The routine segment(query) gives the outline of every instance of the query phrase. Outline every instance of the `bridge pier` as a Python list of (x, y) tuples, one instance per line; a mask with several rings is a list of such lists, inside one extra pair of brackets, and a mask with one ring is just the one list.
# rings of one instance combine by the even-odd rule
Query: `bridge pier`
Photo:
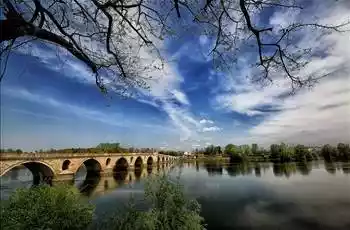
[(113, 168), (105, 168), (105, 169), (100, 171), (100, 175), (103, 176), (109, 175), (113, 175)]
[(63, 181), (74, 181), (74, 175), (75, 177), (74, 173), (66, 173), (64, 174), (59, 174), (55, 175), (54, 179), (53, 180), (54, 182)]

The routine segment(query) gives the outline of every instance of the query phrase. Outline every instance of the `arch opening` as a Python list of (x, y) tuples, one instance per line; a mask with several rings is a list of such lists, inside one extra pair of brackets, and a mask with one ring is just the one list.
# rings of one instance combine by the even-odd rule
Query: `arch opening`
[(153, 159), (150, 155), (150, 157), (148, 157), (147, 162), (147, 166), (148, 168), (153, 166)]
[(142, 168), (143, 164), (142, 158), (141, 157), (137, 157), (137, 159), (135, 161), (134, 165), (135, 169), (139, 169)]
[(107, 158), (106, 161), (106, 166), (108, 166), (110, 164), (111, 158)]
[(128, 173), (128, 169), (129, 165), (126, 159), (122, 157), (123, 158), (121, 158), (117, 160), (113, 169), (113, 176), (117, 183), (121, 183), (125, 181)]
[(86, 168), (87, 174), (97, 176), (95, 175), (100, 175), (101, 169), (102, 169), (101, 165), (97, 160), (93, 159), (89, 159), (85, 161), (84, 161), (83, 165), (84, 164)]
[(24, 163), (24, 166), (30, 170), (33, 175), (33, 185), (46, 184), (52, 185), (52, 181), (54, 177), (54, 173), (51, 168), (46, 165), (38, 162), (27, 162), (29, 163)]
[(82, 194), (88, 195), (92, 193), (99, 182), (101, 178), (100, 173), (102, 168), (100, 163), (97, 160), (93, 159), (88, 159), (84, 161), (75, 174), (75, 185), (76, 185)]
[(165, 161), (165, 157), (162, 157), (162, 163), (166, 162)]
[(68, 169), (71, 162), (70, 160), (65, 160), (62, 165), (62, 170), (67, 170)]
[(5, 171), (1, 176), (1, 182), (4, 184), (12, 184), (15, 186), (11, 186), (15, 189), (21, 187), (29, 187), (34, 185), (45, 184), (52, 185), (52, 181), (54, 177), (54, 172), (52, 168), (44, 163), (40, 162), (24, 162), (14, 166)]
[(128, 163), (126, 159), (122, 157), (123, 158), (121, 158), (117, 160), (113, 170), (114, 172), (127, 171), (128, 167), (129, 167)]

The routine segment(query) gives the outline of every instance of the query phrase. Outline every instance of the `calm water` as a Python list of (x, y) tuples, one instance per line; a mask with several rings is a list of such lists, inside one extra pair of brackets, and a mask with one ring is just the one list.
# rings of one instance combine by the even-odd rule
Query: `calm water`
[[(179, 175), (187, 193), (198, 200), (202, 207), (202, 216), (206, 219), (207, 229), (292, 229), (350, 229), (350, 163), (325, 164), (321, 161), (306, 165), (289, 164), (277, 165), (267, 163), (231, 166), (217, 162), (193, 162), (184, 164), (171, 168), (164, 167), (173, 178)], [(137, 202), (142, 201), (144, 178), (163, 169), (156, 169), (139, 172), (132, 172), (116, 177), (111, 176), (85, 180), (85, 168), (80, 168), (75, 185), (82, 190), (84, 195), (89, 197), (96, 206), (97, 218), (101, 218), (121, 207), (130, 199), (131, 194)], [(10, 172), (2, 178), (1, 194), (4, 200), (15, 187), (31, 186), (31, 173), (25, 169), (17, 169)]]

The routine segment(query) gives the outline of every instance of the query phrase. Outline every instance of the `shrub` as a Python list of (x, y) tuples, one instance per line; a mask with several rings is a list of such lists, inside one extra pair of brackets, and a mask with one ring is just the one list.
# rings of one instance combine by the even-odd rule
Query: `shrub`
[(107, 229), (124, 230), (168, 230), (172, 229), (183, 230), (201, 230), (205, 228), (202, 223), (204, 219), (200, 215), (200, 206), (197, 201), (193, 200), (187, 198), (181, 185), (177, 182), (172, 182), (168, 176), (163, 175), (163, 176), (151, 178), (146, 182), (145, 189), (145, 198), (150, 207), (147, 211), (141, 211), (136, 209), (132, 201), (125, 212), (119, 213), (112, 218), (112, 221), (106, 222), (111, 226)]
[(76, 188), (69, 186), (59, 186), (55, 187), (43, 186), (39, 186), (29, 189), (19, 189), (14, 192), (7, 201), (2, 201), (1, 208), (1, 230), (14, 229), (18, 230), (25, 229), (70, 229), (75, 230), (82, 229), (86, 229), (92, 221), (94, 207), (88, 203), (84, 201)]

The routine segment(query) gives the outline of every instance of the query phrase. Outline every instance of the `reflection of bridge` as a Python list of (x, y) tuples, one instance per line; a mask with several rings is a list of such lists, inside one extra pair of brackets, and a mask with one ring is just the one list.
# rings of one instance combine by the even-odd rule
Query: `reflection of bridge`
[(74, 153), (27, 153), (23, 154), (5, 153), (0, 154), (0, 177), (16, 166), (25, 166), (32, 172), (33, 176), (34, 184), (36, 184), (43, 180), (50, 182), (53, 180), (61, 180), (72, 179), (79, 168), (83, 165), (85, 165), (88, 174), (101, 174), (128, 170), (131, 168), (140, 168), (145, 165), (150, 166), (173, 162), (177, 158), (173, 156), (164, 155), (156, 153)]
[(142, 179), (146, 178), (151, 175), (158, 175), (156, 174), (166, 173), (172, 169), (174, 165), (170, 163), (166, 163), (155, 167), (145, 167), (139, 170), (135, 169), (136, 170), (129, 170), (124, 172), (116, 173), (112, 175), (105, 174), (97, 177), (86, 178), (79, 184), (77, 184), (79, 190), (84, 194), (88, 196), (94, 196), (108, 193), (115, 190), (116, 188), (121, 187), (128, 184), (130, 185)]

